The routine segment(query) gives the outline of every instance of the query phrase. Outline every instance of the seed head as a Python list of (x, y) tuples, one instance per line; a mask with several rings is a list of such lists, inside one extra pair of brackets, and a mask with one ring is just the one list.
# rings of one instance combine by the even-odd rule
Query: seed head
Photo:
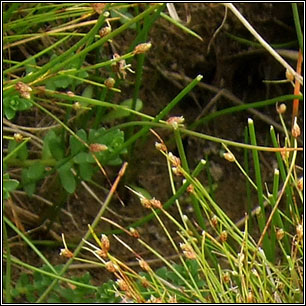
[(189, 244), (181, 243), (180, 242), (180, 247), (182, 250), (184, 255), (189, 259), (196, 259), (196, 254), (193, 249)]
[(277, 112), (280, 114), (284, 114), (286, 111), (286, 107), (287, 109), (286, 104), (283, 103), (281, 104), (277, 107)]
[(114, 87), (115, 83), (115, 79), (110, 77), (108, 78), (104, 81), (104, 85), (108, 88), (110, 89)]
[(101, 237), (101, 247), (102, 251), (106, 253), (107, 254), (110, 248), (110, 242), (108, 238), (105, 234), (102, 234)]
[(117, 279), (116, 282), (118, 286), (120, 289), (120, 290), (124, 291), (128, 291), (129, 288), (127, 284), (124, 280), (120, 279)]
[(285, 146), (281, 152), (280, 151), (283, 160), (284, 160), (286, 163), (289, 157), (289, 151), (286, 150), (286, 148)]
[(134, 52), (133, 50), (134, 55), (139, 54), (145, 53), (151, 48), (152, 44), (149, 42), (147, 43), (142, 43), (138, 45), (134, 48)]
[(173, 173), (177, 176), (183, 176), (183, 174), (179, 167), (172, 167), (172, 169)]
[(222, 243), (226, 242), (228, 235), (227, 230), (226, 232), (225, 230), (221, 232), (220, 237), (221, 242), (224, 242)]
[(292, 81), (294, 80), (294, 76), (287, 68), (286, 71), (286, 76), (287, 80)]
[(156, 198), (153, 198), (149, 201), (151, 202), (151, 206), (154, 208), (161, 209), (162, 207), (162, 205), (160, 201), (155, 199)]
[(99, 32), (100, 37), (102, 38), (109, 34), (111, 32), (111, 28), (110, 26), (106, 26), (106, 27), (101, 28)]
[(168, 156), (170, 161), (174, 167), (177, 167), (181, 165), (181, 162), (179, 158), (175, 156), (170, 152), (169, 151)]
[(67, 91), (66, 93), (69, 97), (73, 97), (76, 95), (71, 91)]
[(67, 258), (71, 258), (73, 257), (73, 253), (68, 249), (67, 248), (64, 248), (60, 249), (60, 256), (63, 256)]
[(18, 143), (22, 141), (23, 139), (23, 138), (22, 134), (18, 133), (14, 133), (14, 140)]
[(30, 99), (30, 93), (32, 90), (32, 88), (26, 84), (22, 82), (18, 82), (15, 86), (15, 89), (20, 93), (21, 97), (22, 97), (26, 99)]
[(160, 151), (167, 152), (167, 148), (165, 144), (163, 143), (156, 142), (155, 144), (155, 148)]
[(81, 109), (81, 104), (79, 102), (75, 102), (72, 107), (73, 107), (74, 110), (77, 111)]
[(184, 120), (185, 120), (183, 116), (172, 116), (174, 117), (170, 117), (166, 122), (170, 125), (171, 125), (175, 128), (177, 128), (179, 124), (183, 124)]
[(282, 240), (285, 234), (284, 230), (281, 228), (279, 228), (276, 232), (276, 236), (277, 240)]
[(230, 162), (234, 162), (235, 160), (235, 156), (231, 153), (227, 152), (223, 154), (223, 156), (226, 160)]
[(109, 261), (105, 263), (105, 267), (109, 272), (113, 273), (117, 271), (116, 266), (112, 263), (114, 262)]
[(194, 193), (194, 187), (191, 183), (189, 186), (188, 184), (187, 191), (189, 193)]
[(293, 137), (295, 138), (299, 137), (301, 133), (299, 125), (297, 123), (297, 118), (295, 117), (293, 126), (291, 132)]
[(90, 144), (89, 147), (91, 152), (99, 152), (107, 150), (108, 148), (107, 146), (102, 144), (96, 143), (92, 144)]
[(148, 272), (148, 271), (152, 270), (151, 269), (149, 265), (145, 260), (141, 259), (138, 260), (140, 266), (143, 270)]
[(303, 191), (303, 177), (301, 177), (300, 179), (299, 177), (297, 184), (297, 188), (301, 191)]
[(211, 219), (211, 223), (214, 228), (216, 228), (218, 224), (218, 218), (215, 214)]
[(303, 226), (302, 224), (298, 224), (296, 227), (296, 231), (298, 239), (298, 240), (302, 240), (303, 238)]
[(139, 232), (135, 229), (131, 227), (129, 230), (130, 234), (134, 237), (138, 239), (139, 237), (140, 239), (140, 235)]
[(105, 7), (107, 3), (92, 3), (90, 4), (91, 6), (94, 10), (96, 12), (100, 15), (104, 11), (104, 7)]
[(247, 296), (247, 303), (254, 303), (254, 296), (252, 292), (250, 290)]
[(152, 205), (150, 200), (146, 198), (144, 198), (144, 197), (140, 199), (140, 201), (143, 207), (144, 206), (146, 208), (152, 208)]
[(224, 283), (228, 283), (230, 280), (230, 276), (228, 272), (227, 272), (223, 274), (223, 279)]

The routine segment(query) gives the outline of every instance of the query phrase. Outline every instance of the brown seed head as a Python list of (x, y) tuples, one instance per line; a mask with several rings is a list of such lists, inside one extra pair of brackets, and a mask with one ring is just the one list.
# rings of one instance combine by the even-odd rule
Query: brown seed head
[(287, 80), (292, 81), (294, 81), (294, 76), (287, 68), (286, 71), (286, 76)]
[(180, 247), (182, 250), (184, 255), (189, 259), (197, 259), (196, 254), (193, 249), (189, 244), (181, 243), (180, 242)]
[(21, 97), (22, 97), (26, 99), (30, 99), (30, 93), (32, 90), (32, 88), (26, 84), (22, 82), (18, 82), (15, 86), (15, 89), (20, 93)]
[(141, 259), (139, 260), (138, 261), (140, 266), (143, 270), (148, 272), (148, 271), (152, 270), (151, 269), (149, 265), (145, 260)]
[(296, 231), (298, 240), (300, 240), (300, 242), (303, 238), (303, 226), (302, 224), (298, 224), (296, 227)]
[(169, 159), (171, 163), (174, 167), (177, 167), (181, 165), (181, 163), (180, 159), (172, 154), (172, 152), (169, 152), (168, 155)]
[(166, 145), (162, 143), (156, 142), (155, 144), (155, 148), (160, 151), (167, 152), (167, 148)]
[(162, 203), (158, 200), (157, 200), (154, 198), (153, 197), (150, 201), (152, 207), (154, 208), (161, 209), (162, 207)]
[(108, 238), (105, 234), (102, 234), (101, 237), (101, 247), (102, 251), (106, 252), (107, 253), (109, 251), (110, 247), (110, 242)]
[(89, 147), (90, 151), (93, 152), (99, 152), (107, 150), (108, 148), (107, 146), (102, 144), (96, 143), (92, 144), (90, 144)]
[(215, 214), (211, 219), (211, 223), (214, 228), (216, 228), (218, 224), (218, 218)]
[(284, 230), (281, 228), (279, 228), (276, 232), (276, 236), (277, 240), (282, 240), (285, 234)]
[(135, 229), (131, 227), (129, 230), (130, 234), (134, 237), (138, 239), (139, 237), (140, 239), (140, 235), (139, 232)]
[(194, 187), (191, 183), (189, 186), (188, 184), (187, 191), (189, 193), (194, 193)]
[(230, 277), (229, 272), (225, 272), (223, 275), (223, 279), (224, 283), (228, 283), (230, 281)]
[(129, 288), (127, 284), (124, 280), (120, 279), (117, 279), (116, 282), (118, 286), (120, 289), (120, 290), (124, 291), (128, 291)]
[(178, 303), (177, 300), (176, 296), (170, 296), (168, 300), (168, 303)]
[(301, 133), (299, 125), (297, 124), (297, 120), (296, 116), (294, 122), (291, 132), (293, 137), (295, 138), (299, 137)]
[(247, 303), (254, 303), (254, 296), (252, 292), (250, 290), (247, 296)]
[(102, 14), (103, 10), (104, 12), (104, 7), (105, 7), (107, 3), (92, 3), (90, 4), (92, 8), (93, 8), (96, 13), (101, 14)]
[[(67, 91), (66, 93), (69, 97), (73, 97), (76, 95), (71, 91)], [(78, 103), (78, 102), (77, 101), (77, 103)]]
[(145, 53), (151, 48), (152, 44), (149, 42), (147, 43), (142, 43), (136, 46), (133, 52), (135, 54), (133, 55)]
[(284, 114), (285, 113), (287, 108), (286, 106), (287, 105), (283, 103), (281, 104), (277, 107), (277, 112), (280, 114)]
[(18, 133), (14, 133), (14, 140), (19, 143), (20, 142), (24, 139), (23, 138), (22, 134)]
[(303, 191), (303, 177), (301, 177), (300, 179), (299, 177), (297, 184), (297, 188), (301, 191)]
[(68, 249), (66, 248), (62, 248), (64, 249), (60, 249), (60, 256), (63, 256), (67, 258), (71, 258), (73, 257), (73, 253)]
[(107, 26), (102, 28), (101, 28), (99, 32), (100, 37), (102, 38), (109, 34), (111, 31), (111, 27)]
[(220, 237), (221, 242), (224, 242), (222, 243), (226, 242), (228, 235), (227, 230), (226, 232), (225, 230), (221, 232)]
[(142, 205), (146, 208), (152, 208), (152, 205), (150, 200), (146, 198), (141, 198), (140, 201)]
[(109, 261), (105, 263), (105, 267), (108, 271), (112, 273), (116, 272), (116, 268), (114, 264), (112, 263), (114, 262)]
[(183, 124), (184, 120), (185, 120), (183, 116), (175, 116), (171, 117), (166, 121), (167, 123), (176, 127), (180, 124)]
[(234, 162), (235, 160), (235, 156), (231, 153), (227, 152), (223, 154), (223, 156), (226, 160), (230, 162)]
[(115, 83), (115, 79), (111, 77), (107, 78), (104, 82), (104, 85), (109, 88), (109, 89), (114, 87)]

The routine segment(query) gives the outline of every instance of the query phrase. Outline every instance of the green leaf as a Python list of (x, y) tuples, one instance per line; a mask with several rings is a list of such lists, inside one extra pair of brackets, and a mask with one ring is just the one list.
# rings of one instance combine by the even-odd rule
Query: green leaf
[[(103, 117), (103, 122), (106, 123), (111, 122), (117, 119), (121, 119), (130, 115), (130, 112), (122, 109), (116, 109), (111, 111)], [(132, 99), (128, 99), (124, 101), (120, 104), (120, 105), (125, 107), (129, 109), (132, 109), (132, 105), (133, 101)], [(143, 103), (142, 100), (138, 99), (136, 101), (135, 109), (136, 111), (140, 111), (143, 107)]]
[(6, 200), (10, 197), (10, 192), (14, 190), (18, 187), (19, 183), (18, 181), (14, 179), (10, 179), (8, 174), (7, 173), (3, 175), (3, 199)]
[(64, 158), (64, 149), (65, 151), (64, 145), (60, 138), (51, 138), (48, 143), (50, 151), (52, 155), (56, 160), (60, 160)]
[(21, 146), (17, 153), (17, 157), (18, 155), (19, 160), (23, 161), (27, 159), (29, 154), (28, 153), (27, 144), (26, 144), (22, 146)]
[(91, 154), (89, 153), (83, 152), (78, 153), (74, 158), (73, 161), (78, 164), (87, 163), (95, 163), (95, 161)]
[(3, 180), (3, 188), (4, 188), (9, 192), (13, 191), (14, 190), (18, 187), (19, 183), (19, 181), (14, 179), (10, 179), (8, 180)]
[(34, 182), (32, 183), (30, 183), (23, 186), (24, 191), (28, 194), (26, 195), (32, 196), (34, 194), (36, 187), (36, 183)]
[(63, 187), (67, 192), (71, 194), (74, 193), (76, 186), (76, 181), (74, 176), (71, 170), (72, 163), (70, 162), (67, 163), (58, 169), (59, 176)]
[(32, 66), (36, 66), (36, 62), (35, 58), (31, 57), (33, 58), (29, 59), (29, 60), (25, 66), (26, 68), (26, 73), (27, 75), (36, 71), (37, 71), (37, 68), (36, 68)]
[(89, 181), (91, 178), (93, 174), (94, 170), (94, 169), (92, 165), (88, 163), (82, 163), (82, 165), (81, 163), (79, 167), (80, 169), (80, 176), (82, 180)]
[(82, 95), (82, 96), (88, 98), (92, 98), (93, 94), (93, 86), (91, 85), (89, 85), (83, 90)]
[[(77, 138), (72, 135), (70, 135), (70, 140), (71, 154), (73, 155), (82, 150), (86, 148)], [(86, 133), (83, 129), (79, 129), (76, 134), (85, 142), (87, 141), (87, 135)]]
[(15, 110), (14, 110), (9, 106), (5, 106), (4, 104), (4, 112), (7, 119), (10, 120), (14, 118), (15, 116), (15, 112), (16, 114)]
[(89, 143), (97, 143), (106, 145), (109, 148), (105, 151), (102, 151), (96, 154), (97, 158), (102, 164), (109, 165), (119, 165), (122, 163), (122, 159), (118, 156), (126, 151), (120, 152), (115, 154), (114, 151), (121, 147), (124, 141), (124, 133), (118, 129), (110, 131), (110, 132), (104, 129), (105, 128), (101, 128), (97, 130), (90, 130), (88, 138)]
[(27, 177), (31, 180), (37, 181), (38, 180), (42, 178), (44, 171), (45, 167), (40, 163), (38, 162), (29, 167), (27, 173)]
[(51, 139), (56, 139), (57, 137), (56, 133), (52, 130), (50, 130), (46, 135), (44, 138), (42, 153), (42, 159), (48, 159), (52, 157), (49, 144)]

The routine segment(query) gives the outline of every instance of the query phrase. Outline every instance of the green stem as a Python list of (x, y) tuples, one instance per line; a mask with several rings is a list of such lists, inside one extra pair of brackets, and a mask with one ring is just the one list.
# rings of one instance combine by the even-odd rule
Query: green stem
[[(176, 106), (177, 103), (181, 101), (186, 94), (187, 94), (199, 83), (203, 76), (202, 75), (198, 75), (195, 79), (180, 92), (163, 110), (154, 118), (152, 122), (158, 122), (166, 116), (170, 111), (172, 109)], [(119, 152), (123, 149), (129, 146), (142, 136), (143, 136), (149, 131), (150, 127), (145, 126), (125, 142), (117, 151)]]
[(212, 113), (196, 121), (189, 126), (189, 129), (193, 130), (199, 126), (200, 125), (208, 123), (211, 120), (224, 115), (231, 114), (235, 112), (239, 112), (245, 110), (253, 108), (259, 108), (264, 107), (270, 105), (276, 104), (277, 102), (281, 102), (289, 100), (296, 99), (302, 100), (304, 98), (300, 95), (284, 95), (282, 96), (262, 101), (255, 102), (231, 107), (218, 111)]
[[(108, 206), (111, 200), (121, 177), (121, 172), (119, 172), (119, 174), (113, 185), (104, 202), (94, 220), (91, 225), (91, 229), (94, 231), (100, 220), (102, 215), (103, 215), (105, 210)], [(91, 234), (91, 232), (89, 228), (88, 230), (78, 245), (73, 254), (74, 254), (73, 258), (70, 258), (59, 273), (57, 275), (62, 276), (67, 270), (72, 263), (74, 259), (78, 255), (82, 248), (85, 242), (89, 237)], [(43, 301), (51, 291), (58, 281), (58, 279), (55, 279), (48, 287), (38, 299), (36, 302), (38, 303), (42, 303)], [(125, 163), (123, 167), (127, 167)]]
[(303, 55), (303, 35), (300, 22), (299, 14), (298, 12), (297, 3), (293, 3), (291, 4), (292, 6), (293, 14), (295, 26), (298, 39), (300, 49)]
[[(250, 183), (248, 179), (246, 177), (246, 186), (247, 204), (247, 208), (249, 220), (248, 221), (249, 233), (252, 229), (253, 218), (252, 215), (252, 207), (251, 194)], [(249, 176), (249, 151), (246, 149), (244, 149), (244, 165), (245, 171)], [(246, 126), (244, 133), (244, 138), (245, 136), (244, 142), (247, 143), (249, 142), (248, 134), (248, 130)]]
[[(47, 271), (43, 270), (28, 264), (14, 257), (11, 258), (11, 259), (13, 263), (26, 268), (26, 269), (46, 275), (56, 279), (56, 281), (60, 280), (65, 282), (69, 284), (73, 284), (79, 287), (82, 287), (97, 290), (97, 287), (70, 279), (63, 277), (55, 273), (51, 273)], [(6, 254), (3, 254), (3, 258), (8, 260), (8, 258)]]
[(3, 159), (3, 163), (7, 162), (12, 156), (26, 144), (30, 139), (31, 138), (26, 138), (28, 139), (24, 139), (24, 141), (20, 144), (12, 151), (6, 156)]
[(7, 229), (4, 220), (3, 221), (3, 232), (4, 244), (6, 251), (7, 257), (6, 268), (5, 291), (6, 289), (5, 299), (6, 303), (12, 303), (11, 288), (11, 256), (10, 247), (8, 241)]
[[(189, 181), (185, 182), (167, 202), (162, 205), (165, 210), (172, 206), (175, 201), (185, 192), (190, 183)], [(127, 228), (135, 228), (140, 226), (148, 222), (154, 218), (156, 216), (152, 213), (151, 213), (139, 220), (127, 226)], [(205, 166), (206, 161), (202, 160), (201, 160), (196, 167), (190, 176), (194, 177), (198, 176)], [(114, 230), (110, 231), (104, 233), (106, 234), (118, 234), (122, 233), (122, 230)], [(156, 208), (155, 213), (160, 214), (161, 212), (158, 208), (157, 210)]]
[(18, 229), (8, 218), (4, 216), (4, 220), (19, 236), (26, 242), (28, 246), (30, 246), (33, 250), (42, 260), (52, 271), (55, 274), (57, 274), (56, 270), (54, 268), (47, 259), (39, 250), (30, 240), (30, 239), (25, 236), (23, 232)]
[[(255, 174), (257, 189), (258, 203), (259, 201), (260, 211), (258, 215), (257, 215), (259, 227), (261, 233), (264, 229), (266, 221), (264, 202), (263, 193), (263, 189), (261, 173), (260, 164), (259, 158), (257, 150), (252, 150), (253, 160), (255, 170)], [(256, 146), (257, 144), (254, 125), (253, 120), (249, 118), (248, 122), (250, 138), (251, 144)], [(269, 246), (269, 240), (267, 235), (265, 235), (263, 242), (263, 244), (264, 250), (268, 259), (271, 260), (271, 254)]]

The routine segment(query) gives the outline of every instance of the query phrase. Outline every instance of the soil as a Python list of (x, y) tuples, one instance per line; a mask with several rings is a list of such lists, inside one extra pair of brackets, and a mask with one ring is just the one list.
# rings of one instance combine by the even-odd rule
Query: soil
[[(266, 52), (241, 43), (229, 37), (228, 33), (254, 41), (251, 35), (229, 11), (223, 28), (214, 36), (224, 17), (225, 10), (222, 5), (202, 3), (176, 3), (175, 6), (181, 19), (185, 22), (189, 15), (191, 19), (187, 26), (202, 37), (203, 41), (185, 33), (164, 19), (158, 20), (148, 36), (153, 45), (146, 59), (140, 98), (145, 102), (143, 112), (154, 116), (167, 105), (187, 83), (187, 79), (202, 74), (207, 88), (197, 87), (177, 105), (169, 115), (184, 116), (186, 126), (195, 121), (205, 108), (207, 114), (235, 105), (233, 100), (221, 95), (216, 97), (222, 88), (245, 103), (258, 101), (294, 92), (290, 84), (266, 84), (262, 80), (279, 80), (285, 78), (285, 70)], [(145, 140), (137, 142), (132, 155), (129, 159), (128, 169), (118, 188), (118, 194), (126, 206), (122, 206), (115, 196), (110, 207), (118, 216), (106, 211), (105, 217), (125, 226), (149, 213), (140, 203), (138, 199), (125, 188), (123, 184), (134, 185), (144, 188), (153, 196), (164, 203), (172, 196), (165, 158), (155, 148), (156, 137), (150, 133)], [(208, 186), (210, 177), (215, 187), (212, 195), (223, 210), (236, 222), (243, 217), (247, 207), (245, 187), (245, 179), (235, 165), (224, 160), (220, 155), (221, 145), (189, 137), (184, 137), (184, 145), (191, 170), (203, 158), (209, 162), (209, 168), (199, 177), (203, 184)], [(275, 44), (296, 41), (296, 35), (290, 3), (234, 3), (247, 19), (266, 40)], [(58, 236), (64, 231), (67, 242), (77, 244), (98, 212), (101, 205), (91, 197), (83, 186), (79, 186), (76, 193), (68, 198), (58, 198), (58, 191), (56, 185), (50, 189), (44, 190), (40, 195), (53, 201), (57, 199), (73, 217), (74, 221), (65, 214), (60, 214), (51, 228)], [(197, 127), (197, 131), (210, 135), (244, 143), (244, 131), (249, 117), (254, 119), (259, 144), (266, 144), (269, 137), (270, 123), (251, 113), (241, 112), (217, 118)], [(172, 256), (175, 252), (168, 246), (169, 242), (155, 219), (151, 221), (139, 229), (142, 239), (165, 256)], [(265, 181), (270, 184), (273, 177), (275, 158), (269, 154), (260, 154), (264, 161), (262, 169)], [(135, 256), (112, 238), (111, 249), (114, 255), (126, 262), (135, 262)], [(39, 260), (27, 248), (15, 246), (13, 253), (26, 262), (30, 262), (36, 265)], [(124, 37), (115, 39), (114, 44), (117, 48), (121, 46), (120, 53), (124, 53), (134, 38), (134, 32), (128, 30)], [(125, 234), (121, 236), (138, 253), (147, 258), (154, 258), (146, 250)], [(171, 152), (176, 153), (172, 132), (157, 130)], [(64, 263), (65, 259), (57, 255), (60, 247), (52, 249), (46, 248), (47, 257), (54, 263)], [(110, 275), (97, 269), (89, 269), (97, 284), (109, 279)], [(278, 114), (273, 106), (258, 110), (280, 125)], [(40, 202), (32, 198), (28, 204), (32, 211), (39, 215), (47, 208), (41, 206)], [(50, 232), (38, 231), (32, 239), (54, 239)], [(192, 215), (188, 196), (182, 196), (181, 203), (187, 214)], [(130, 98), (133, 86), (127, 86), (118, 100)], [(112, 167), (105, 167), (112, 182), (119, 169)], [(103, 221), (96, 231), (97, 233), (115, 228)], [(102, 175), (96, 175), (95, 180), (109, 189), (108, 183)], [(108, 193), (91, 186), (102, 201)], [(232, 148), (236, 158), (243, 162), (243, 151)], [(175, 229), (167, 219), (162, 219), (176, 238)], [(290, 124), (290, 103), (287, 103), (288, 109), (285, 119)], [(178, 216), (174, 205), (169, 210), (173, 215)], [(134, 76), (129, 73), (127, 79), (132, 85)], [(286, 58), (293, 68), (297, 61)], [(212, 99), (216, 99), (210, 108), (206, 108)], [(27, 230), (37, 226), (25, 224)], [(181, 185), (181, 179), (176, 179), (177, 186)], [(253, 203), (256, 207), (256, 197), (254, 192)], [(299, 3), (300, 15), (304, 12)], [(301, 114), (299, 120), (302, 126), (303, 119)], [(290, 49), (298, 50), (297, 44)]]

